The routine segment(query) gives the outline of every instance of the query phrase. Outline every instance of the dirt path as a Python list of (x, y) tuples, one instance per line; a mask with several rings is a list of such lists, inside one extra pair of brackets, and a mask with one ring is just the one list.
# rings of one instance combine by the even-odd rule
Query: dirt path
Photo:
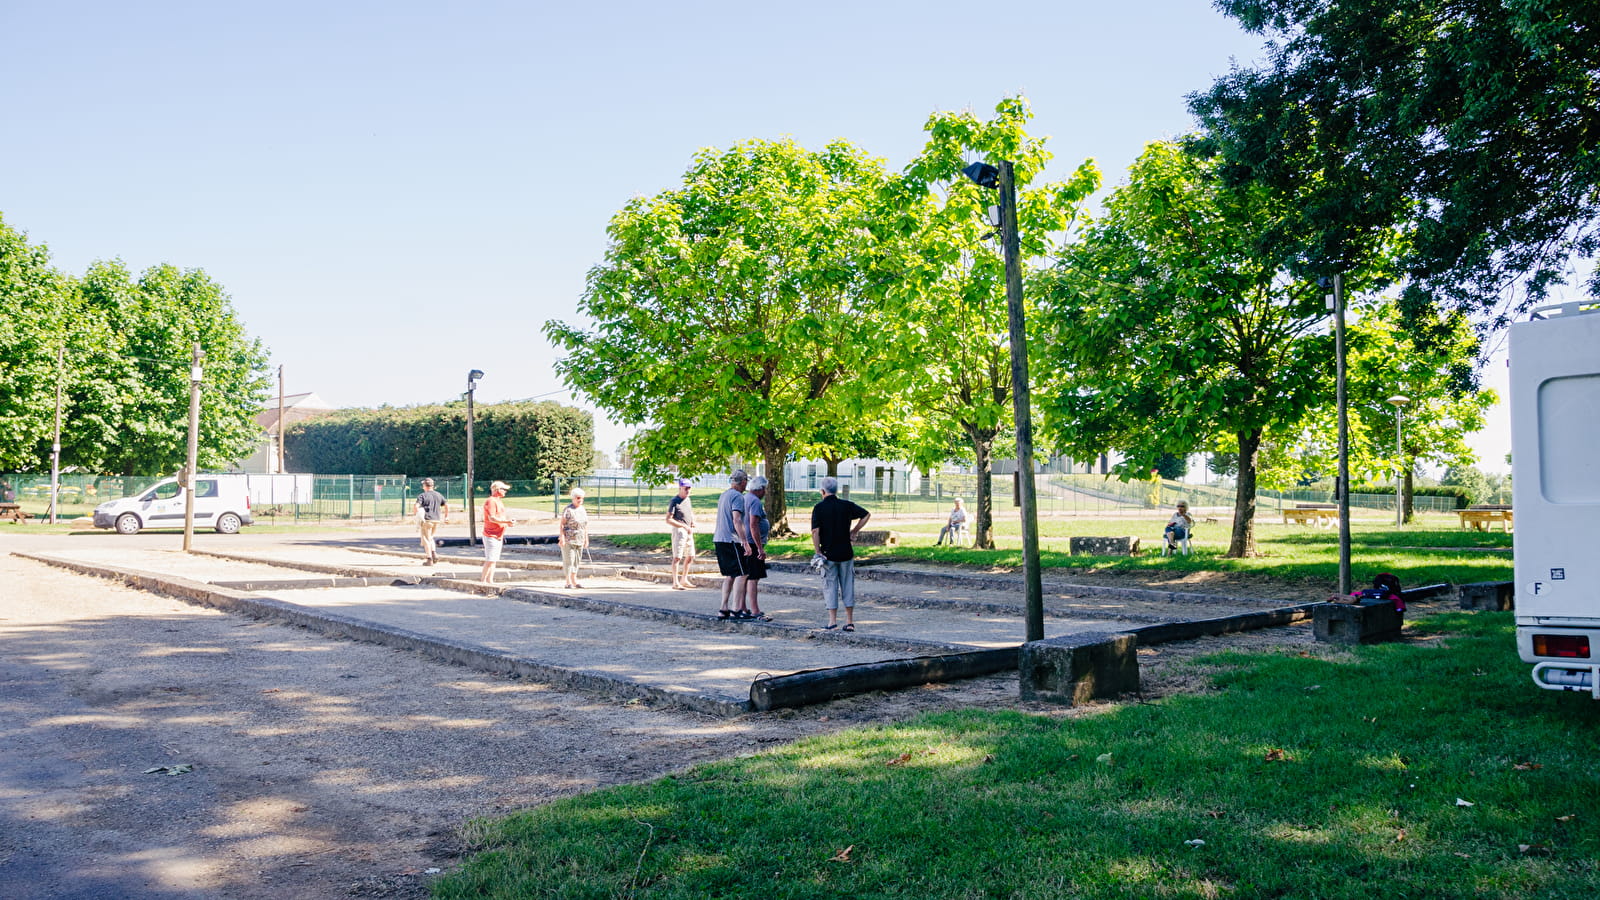
[[(619, 704), (521, 681), (491, 677), (403, 652), (328, 638), (297, 628), (253, 622), (8, 556), (0, 556), (0, 847), (0, 897), (117, 897), (322, 898), (348, 896), (424, 897), (428, 870), (453, 864), (463, 822), (612, 784), (631, 782), (849, 725), (898, 719), (924, 710), (969, 706), (1024, 709), (1057, 716), (1093, 714), (1095, 707), (1072, 710), (1019, 703), (1015, 674), (840, 701), (826, 706), (723, 720), (684, 711)], [(1228, 647), (1311, 646), (1307, 628), (1142, 650), (1147, 695), (1196, 687), (1204, 672), (1181, 664), (1191, 656)], [(148, 768), (192, 764), (185, 775), (144, 774)]]

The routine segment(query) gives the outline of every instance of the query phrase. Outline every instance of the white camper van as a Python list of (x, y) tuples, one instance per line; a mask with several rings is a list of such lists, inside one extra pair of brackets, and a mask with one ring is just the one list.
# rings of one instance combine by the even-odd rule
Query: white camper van
[(1533, 665), (1532, 679), (1539, 687), (1559, 691), (1585, 691), (1600, 700), (1600, 554), (1595, 548), (1600, 536), (1600, 302), (1580, 301), (1534, 310), (1531, 320), (1511, 326), (1509, 346), (1516, 527), (1514, 541), (1517, 638), (1521, 659)]
[[(136, 496), (105, 502), (95, 508), (92, 524), (98, 528), (114, 528), (121, 534), (134, 534), (146, 527), (183, 527), (185, 518), (185, 494), (177, 478), (169, 478), (158, 483)], [(213, 527), (218, 533), (235, 534), (244, 525), (253, 525), (246, 475), (197, 475), (193, 520), (197, 527)]]

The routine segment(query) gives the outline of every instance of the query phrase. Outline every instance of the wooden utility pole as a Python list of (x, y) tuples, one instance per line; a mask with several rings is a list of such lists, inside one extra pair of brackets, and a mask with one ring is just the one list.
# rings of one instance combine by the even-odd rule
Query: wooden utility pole
[(1002, 239), (1005, 265), (1018, 481), (1022, 521), (1025, 594), (1026, 641), (1044, 640), (1042, 582), (1036, 503), (1025, 314), (1023, 300), (1016, 190), (1013, 163), (1003, 160), (999, 165), (999, 191)]
[(59, 486), (60, 470), (62, 396), (64, 375), (64, 343), (58, 347), (57, 366), (57, 378), (54, 421), (54, 434), (52, 446), (52, 464), (49, 523), (53, 525), (57, 523), (57, 510), (60, 494)]
[(278, 388), (277, 447), (277, 471), (280, 475), (286, 471), (286, 463), (284, 455), (284, 429), (285, 425), (284, 380), (283, 366), (281, 363), (278, 368)]
[(183, 548), (185, 552), (191, 551), (192, 546), (200, 405), (200, 392), (202, 376), (201, 362), (205, 354), (197, 341), (193, 346), (193, 352), (190, 385), (190, 400), (187, 451), (187, 459), (182, 486), (185, 493), (185, 507)]

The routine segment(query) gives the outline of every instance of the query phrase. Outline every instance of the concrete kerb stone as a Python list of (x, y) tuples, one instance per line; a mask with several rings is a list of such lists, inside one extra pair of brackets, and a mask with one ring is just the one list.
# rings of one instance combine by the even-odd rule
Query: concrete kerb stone
[(618, 679), (603, 673), (554, 666), (473, 644), (426, 635), (391, 626), (378, 625), (334, 613), (314, 610), (275, 598), (250, 594), (176, 577), (46, 555), (12, 551), (12, 555), (103, 578), (115, 580), (137, 588), (236, 614), (295, 625), (329, 635), (418, 652), (436, 659), (495, 674), (522, 677), (565, 688), (617, 697), (663, 702), (721, 717), (735, 716), (749, 711), (749, 700), (682, 691), (675, 691)]
[(1134, 635), (1123, 633), (1077, 633), (1023, 644), (1018, 662), (1021, 697), (1024, 701), (1040, 701), (1073, 705), (1139, 691), (1140, 685), (1137, 652), (1138, 639)]

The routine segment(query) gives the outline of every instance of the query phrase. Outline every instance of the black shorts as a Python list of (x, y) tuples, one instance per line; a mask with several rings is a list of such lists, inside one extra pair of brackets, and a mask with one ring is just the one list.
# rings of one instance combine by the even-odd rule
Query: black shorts
[(736, 577), (745, 575), (744, 557), (738, 544), (730, 542), (713, 542), (721, 575), (729, 577)]
[(751, 554), (751, 556), (741, 558), (746, 571), (746, 577), (750, 580), (758, 580), (767, 577), (767, 565), (764, 559)]

